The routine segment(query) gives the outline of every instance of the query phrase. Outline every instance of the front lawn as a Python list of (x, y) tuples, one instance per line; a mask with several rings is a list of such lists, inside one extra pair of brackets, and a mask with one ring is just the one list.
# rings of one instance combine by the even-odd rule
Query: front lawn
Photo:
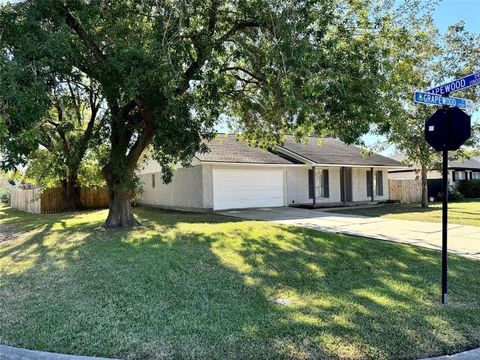
[(146, 228), (130, 231), (105, 232), (98, 228), (107, 212), (100, 211), (54, 215), (32, 215), (0, 207), (0, 343), (40, 350), (131, 359), (187, 358), (225, 359), (272, 358), (410, 359), (444, 354), (469, 349), (480, 345), (480, 262), (450, 255), (450, 306), (439, 306), (440, 253), (429, 250), (374, 240), (323, 233), (308, 229), (276, 225), (264, 222), (241, 221), (213, 215), (186, 214), (138, 209), (137, 214)]
[[(412, 220), (432, 222), (442, 222), (442, 203), (431, 203), (427, 209), (422, 209), (419, 203), (411, 203), (409, 204), (385, 204), (379, 207), (366, 208), (360, 209), (349, 209), (334, 211), (336, 212), (375, 217), (381, 217), (408, 220)], [(451, 202), (449, 204), (449, 222), (457, 224), (480, 226), (480, 199), (466, 199), (466, 200)]]

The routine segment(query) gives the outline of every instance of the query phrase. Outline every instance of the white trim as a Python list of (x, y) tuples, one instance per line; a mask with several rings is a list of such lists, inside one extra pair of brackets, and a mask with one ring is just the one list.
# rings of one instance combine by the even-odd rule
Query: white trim
[(251, 163), (246, 163), (224, 162), (206, 161), (201, 163), (204, 164), (222, 166), (255, 166), (278, 167), (305, 167), (309, 169), (313, 166), (324, 167), (324, 168), (333, 167), (338, 167), (361, 168), (368, 168), (368, 169), (372, 167), (377, 168), (387, 169), (394, 168), (398, 168), (402, 169), (403, 167), (390, 166), (382, 165), (384, 166), (376, 165), (355, 165), (333, 164), (316, 163), (306, 164), (273, 164)]
[(277, 150), (284, 153), (284, 154), (301, 161), (304, 161), (306, 165), (314, 166), (327, 167), (340, 167), (363, 168), (368, 168), (373, 167), (393, 169), (403, 169), (407, 168), (403, 165), (394, 166), (390, 165), (355, 165), (335, 164), (317, 163), (296, 153), (281, 146), (277, 146), (276, 149)]
[(284, 153), (284, 154), (289, 156), (297, 160), (302, 161), (306, 164), (313, 165), (315, 165), (315, 163), (311, 160), (303, 156), (296, 153), (281, 146), (278, 146), (277, 144), (276, 149), (277, 150)]
[(402, 168), (404, 167), (385, 165), (355, 165), (335, 164), (328, 164), (316, 163), (312, 165), (314, 166), (323, 167), (338, 167), (357, 168), (365, 168), (369, 169), (372, 167), (377, 168), (388, 169), (393, 168)]
[(208, 165), (227, 166), (250, 166), (271, 167), (305, 167), (305, 164), (274, 164), (254, 163), (245, 163), (225, 162), (205, 161), (201, 163), (204, 164)]

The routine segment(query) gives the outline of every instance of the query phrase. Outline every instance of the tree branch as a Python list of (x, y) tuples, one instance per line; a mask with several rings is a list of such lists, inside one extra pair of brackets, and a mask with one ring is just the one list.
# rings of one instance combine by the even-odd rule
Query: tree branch
[(119, 110), (120, 112), (123, 116), (127, 116), (137, 105), (137, 101), (136, 100), (132, 100), (127, 103)]
[(244, 30), (248, 28), (258, 28), (263, 26), (263, 24), (257, 21), (253, 20), (237, 20), (235, 24), (223, 35), (219, 38), (217, 39), (216, 44), (220, 44), (226, 41), (232, 36), (236, 33)]
[[(210, 44), (207, 48), (199, 46), (196, 43), (195, 38), (192, 38), (197, 53), (197, 57), (186, 70), (183, 76), (183, 78), (180, 84), (175, 91), (176, 96), (183, 95), (188, 90), (190, 81), (203, 65), (207, 59), (214, 44), (219, 45), (226, 41), (237, 32), (242, 31), (248, 28), (261, 27), (265, 24), (258, 21), (252, 20), (238, 20), (226, 33)], [(215, 7), (215, 1), (212, 5), (212, 10), (209, 25), (209, 30), (211, 25), (214, 28), (216, 21), (216, 15), (219, 6)]]
[(212, 5), (211, 5), (209, 21), (208, 26), (208, 31), (210, 35), (213, 35), (217, 21), (217, 19), (218, 9), (220, 5), (220, 1), (218, 0), (212, 0)]
[(190, 80), (192, 80), (195, 74), (198, 72), (205, 62), (207, 58), (207, 51), (201, 47), (196, 44), (195, 39), (193, 39), (195, 48), (197, 53), (197, 57), (190, 65), (185, 72), (182, 80), (180, 84), (175, 91), (176, 96), (183, 95), (188, 89)]
[(264, 81), (263, 77), (261, 77), (255, 74), (251, 71), (247, 69), (241, 67), (235, 66), (231, 66), (233, 67), (227, 67), (221, 70), (228, 71), (240, 71), (245, 73), (246, 74), (259, 81), (259, 82), (263, 82)]
[(64, 16), (66, 23), (78, 36), (83, 43), (93, 54), (96, 59), (102, 62), (106, 61), (106, 57), (99, 47), (88, 34), (84, 29), (80, 23), (63, 4), (60, 4), (60, 12), (62, 16)]
[(127, 167), (129, 172), (133, 173), (137, 164), (138, 160), (146, 147), (148, 146), (154, 135), (155, 129), (155, 120), (153, 112), (140, 100), (142, 99), (137, 99), (137, 104), (139, 108), (143, 122), (144, 126), (143, 130), (139, 135), (137, 139), (127, 155)]

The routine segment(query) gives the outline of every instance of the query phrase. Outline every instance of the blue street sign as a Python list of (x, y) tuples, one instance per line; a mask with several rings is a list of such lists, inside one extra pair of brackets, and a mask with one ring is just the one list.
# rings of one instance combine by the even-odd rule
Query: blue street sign
[(463, 78), (452, 81), (429, 90), (426, 92), (441, 95), (452, 92), (467, 88), (471, 86), (478, 85), (480, 84), (480, 73), (475, 73), (467, 76)]
[(472, 105), (472, 101), (463, 98), (447, 97), (441, 97), (443, 96), (424, 92), (416, 91), (414, 95), (413, 101), (416, 103), (420, 103), (428, 105), (434, 105), (454, 107), (463, 108), (467, 108)]

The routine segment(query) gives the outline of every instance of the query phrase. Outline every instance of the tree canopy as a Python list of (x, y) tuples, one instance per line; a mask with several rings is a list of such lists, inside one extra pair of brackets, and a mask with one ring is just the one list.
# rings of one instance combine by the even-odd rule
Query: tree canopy
[[(397, 149), (405, 155), (407, 165), (418, 165), (422, 170), (422, 206), (428, 207), (427, 178), (427, 171), (436, 168), (441, 161), (441, 154), (434, 151), (424, 138), (424, 129), (425, 121), (436, 111), (435, 107), (412, 103), (413, 92), (417, 90), (424, 91), (451, 80), (476, 72), (480, 72), (480, 65), (478, 61), (480, 54), (480, 36), (472, 34), (465, 30), (463, 23), (453, 24), (445, 34), (441, 34), (435, 26), (430, 15), (426, 14), (420, 22), (414, 25), (416, 37), (410, 37), (410, 47), (406, 47), (402, 44), (395, 53), (396, 57), (392, 79), (397, 79), (393, 88), (400, 100), (397, 104), (396, 116), (391, 117), (388, 127), (384, 133), (389, 144), (394, 144)], [(477, 103), (480, 98), (480, 87), (473, 87), (451, 95), (468, 98)], [(472, 146), (478, 143), (478, 132), (474, 127), (473, 136), (466, 144)], [(464, 148), (449, 155), (453, 158), (458, 158), (466, 154)], [(466, 111), (472, 113), (475, 108)]]
[(392, 113), (389, 101), (393, 53), (410, 36), (409, 23), (422, 12), (415, 0), (399, 6), (389, 0), (310, 0), (306, 1), (260, 0), (246, 1), (94, 0), (37, 0), (3, 6), (0, 11), (1, 45), (0, 74), (0, 125), (4, 141), (14, 148), (17, 137), (23, 146), (36, 147), (36, 140), (21, 128), (29, 129), (53, 107), (48, 91), (53, 77), (70, 77), (74, 72), (97, 83), (106, 107), (106, 120), (100, 133), (108, 147), (102, 170), (110, 191), (110, 213), (105, 225), (110, 227), (137, 225), (129, 207), (127, 191), (134, 185), (134, 171), (144, 150), (152, 145), (152, 154), (162, 167), (164, 180), (170, 180), (174, 163), (188, 164), (196, 151), (206, 151), (203, 140), (213, 137), (220, 116), (230, 119), (234, 128), (255, 145), (264, 146), (281, 140), (283, 133), (332, 135), (353, 143), (375, 123), (384, 129)]

